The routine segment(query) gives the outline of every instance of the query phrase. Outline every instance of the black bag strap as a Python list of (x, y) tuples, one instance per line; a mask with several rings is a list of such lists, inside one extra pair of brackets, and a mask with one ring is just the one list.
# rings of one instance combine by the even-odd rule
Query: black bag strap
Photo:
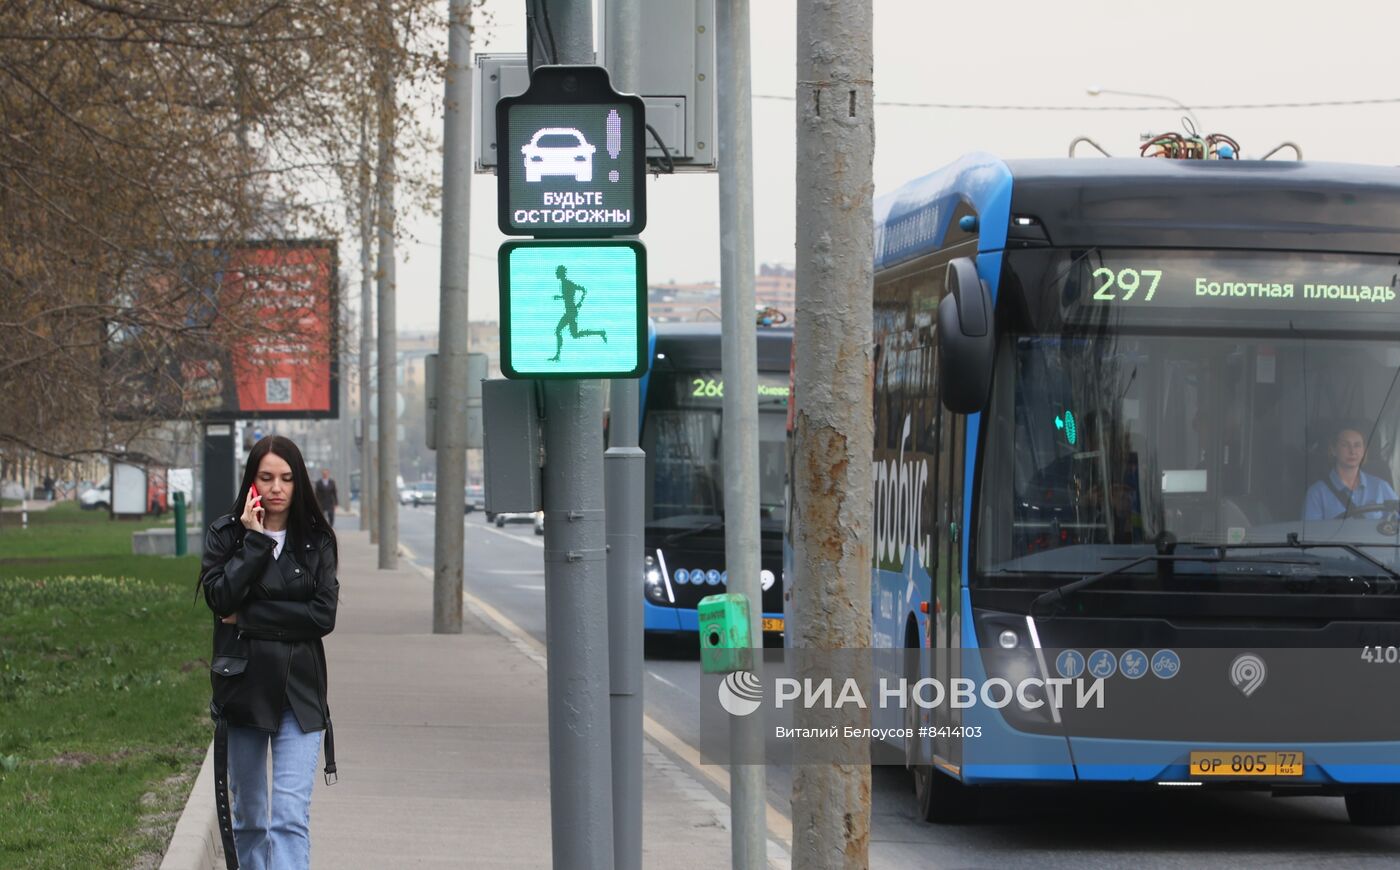
[(217, 816), (227, 870), (238, 870), (239, 864), (233, 832), (228, 787), (228, 725), (221, 716), (216, 718), (214, 745), (215, 793)]
[(319, 659), (317, 673), (320, 683), (323, 716), (325, 720), (325, 732), (323, 740), (323, 745), (325, 758), (324, 777), (327, 786), (335, 784), (338, 779), (335, 757), (333, 727), (328, 705), (328, 677), (326, 671), (326, 658), (323, 641), (317, 640), (316, 645)]
[(323, 740), (325, 760), (324, 777), (327, 786), (335, 784), (338, 780), (335, 758), (333, 727), (331, 720), (327, 716), (325, 734)]

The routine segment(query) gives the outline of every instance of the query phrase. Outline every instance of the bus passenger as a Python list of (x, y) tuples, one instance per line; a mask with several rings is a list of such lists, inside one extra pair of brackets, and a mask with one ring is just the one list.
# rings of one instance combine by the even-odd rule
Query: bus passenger
[[(1304, 507), (1304, 520), (1313, 520), (1342, 518), (1350, 509), (1393, 502), (1398, 498), (1390, 482), (1360, 470), (1366, 456), (1366, 440), (1359, 426), (1344, 423), (1336, 429), (1328, 451), (1334, 459), (1334, 466), (1325, 478), (1314, 483), (1308, 490)], [(1394, 512), (1393, 508), (1383, 511), (1378, 509), (1352, 515), (1377, 517)]]

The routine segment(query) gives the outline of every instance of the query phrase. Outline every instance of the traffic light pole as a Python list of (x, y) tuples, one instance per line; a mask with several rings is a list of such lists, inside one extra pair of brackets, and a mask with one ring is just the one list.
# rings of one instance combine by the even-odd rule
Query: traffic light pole
[[(551, 810), (553, 866), (558, 870), (611, 870), (614, 866), (611, 719), (610, 705), (600, 702), (609, 692), (608, 634), (607, 570), (602, 433), (602, 385), (598, 380), (547, 380), (543, 382), (545, 443), (542, 495), (545, 512), (545, 567)], [(545, 21), (534, 21), (548, 31), (554, 63), (587, 65), (594, 62), (592, 4), (587, 0), (544, 0)]]
[(609, 686), (607, 581), (607, 563), (603, 489), (602, 390), (600, 381), (545, 380), (545, 463), (541, 488), (545, 512), (545, 562), (548, 706), (553, 865), (557, 870), (610, 870), (614, 865), (610, 708), (605, 701)]
[[(758, 448), (758, 404), (755, 298), (749, 0), (721, 0), (716, 5), (719, 196), (721, 240), (723, 434), (725, 566), (729, 574), (728, 593), (745, 595), (749, 603), (749, 636), (759, 653), (753, 656), (753, 672), (760, 671), (762, 642), (761, 531)], [(732, 866), (738, 870), (758, 870), (767, 866), (765, 771), (763, 765), (737, 763), (737, 759), (754, 759), (763, 753), (762, 717), (734, 716), (730, 718), (731, 753), (736, 760), (730, 764)]]
[[(609, 654), (614, 854), (617, 870), (642, 870), (642, 785), (644, 617), (642, 607), (643, 537), (645, 490), (645, 455), (639, 446), (640, 416), (640, 382), (631, 378), (610, 380), (610, 417), (608, 447), (604, 456), (606, 506)], [(632, 94), (639, 91), (641, 0), (608, 0), (605, 30), (609, 44), (609, 73), (614, 89)]]

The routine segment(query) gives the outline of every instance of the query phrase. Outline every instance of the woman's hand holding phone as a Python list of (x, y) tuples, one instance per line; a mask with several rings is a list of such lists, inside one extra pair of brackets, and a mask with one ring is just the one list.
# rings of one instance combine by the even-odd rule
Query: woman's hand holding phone
[(261, 505), (261, 497), (255, 485), (250, 488), (249, 494), (245, 500), (244, 510), (240, 520), (247, 529), (260, 532), (264, 532), (263, 519), (265, 512)]

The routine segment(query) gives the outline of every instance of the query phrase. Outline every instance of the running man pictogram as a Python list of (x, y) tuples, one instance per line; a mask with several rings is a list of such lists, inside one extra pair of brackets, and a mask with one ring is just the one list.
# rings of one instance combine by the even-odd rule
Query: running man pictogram
[(567, 270), (565, 266), (561, 265), (556, 268), (556, 275), (561, 284), (561, 294), (555, 295), (554, 299), (563, 301), (565, 310), (555, 330), (557, 344), (556, 353), (549, 361), (558, 362), (562, 351), (563, 341), (563, 331), (567, 327), (572, 338), (595, 336), (601, 337), (607, 343), (606, 330), (579, 330), (577, 321), (580, 308), (588, 293), (587, 289), (566, 278)]

